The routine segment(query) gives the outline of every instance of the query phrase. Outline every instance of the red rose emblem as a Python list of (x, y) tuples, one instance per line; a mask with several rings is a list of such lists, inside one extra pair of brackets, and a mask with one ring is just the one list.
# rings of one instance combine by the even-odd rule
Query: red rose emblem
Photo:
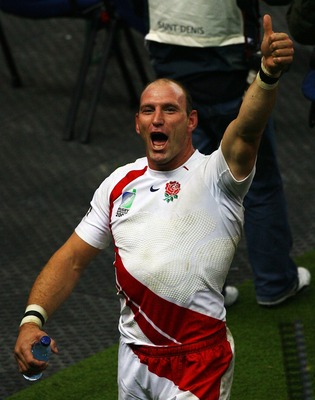
[(178, 194), (180, 190), (180, 183), (176, 181), (171, 181), (167, 183), (166, 182), (165, 191), (165, 196), (164, 200), (165, 200), (168, 202), (178, 198)]

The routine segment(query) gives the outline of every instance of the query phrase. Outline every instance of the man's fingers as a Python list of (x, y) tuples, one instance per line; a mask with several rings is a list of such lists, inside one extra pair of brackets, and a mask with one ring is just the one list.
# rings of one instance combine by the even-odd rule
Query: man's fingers
[(286, 36), (285, 35), (285, 39), (279, 40), (277, 40), (270, 44), (271, 56), (272, 56), (275, 63), (278, 64), (281, 62), (285, 63), (292, 62), (294, 53), (293, 41), (292, 43), (291, 39)]
[(17, 364), (18, 364), (18, 368), (20, 373), (22, 373), (27, 370), (27, 366), (25, 362), (25, 361), (20, 358), (16, 356), (15, 356)]

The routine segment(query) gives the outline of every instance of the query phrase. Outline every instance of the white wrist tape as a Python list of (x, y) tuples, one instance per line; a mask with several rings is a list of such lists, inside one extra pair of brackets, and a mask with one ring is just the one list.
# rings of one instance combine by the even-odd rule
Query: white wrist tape
[(256, 79), (256, 83), (262, 88), (266, 90), (270, 90), (274, 89), (278, 85), (281, 72), (278, 73), (273, 75), (266, 69), (263, 63), (263, 59), (262, 58), (260, 69), (257, 74)]
[(271, 90), (278, 86), (279, 81), (278, 80), (274, 83), (270, 84), (271, 83), (267, 83), (261, 79), (261, 75), (259, 71), (256, 76), (256, 83), (262, 88), (266, 90)]
[(47, 320), (48, 316), (46, 310), (42, 307), (38, 305), (34, 304), (32, 304), (26, 307), (25, 313), (21, 322), (20, 325), (21, 326), (27, 323), (33, 323), (37, 324), (41, 329)]

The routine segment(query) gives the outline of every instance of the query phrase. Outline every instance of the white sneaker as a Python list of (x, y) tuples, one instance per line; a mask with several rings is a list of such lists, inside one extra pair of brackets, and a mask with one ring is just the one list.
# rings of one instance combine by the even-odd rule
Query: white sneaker
[(299, 281), (297, 289), (295, 294), (299, 292), (303, 289), (309, 286), (311, 281), (311, 276), (310, 271), (303, 267), (298, 267), (298, 279)]
[(223, 294), (224, 294), (224, 303), (225, 307), (227, 307), (231, 306), (237, 301), (239, 294), (239, 292), (237, 288), (233, 286), (225, 286)]
[(296, 295), (297, 294), (310, 285), (311, 279), (311, 275), (309, 271), (306, 268), (302, 267), (298, 267), (298, 282), (294, 289), (282, 297), (274, 301), (261, 301), (257, 300), (257, 301), (259, 305), (268, 306), (275, 306), (282, 303), (289, 298)]

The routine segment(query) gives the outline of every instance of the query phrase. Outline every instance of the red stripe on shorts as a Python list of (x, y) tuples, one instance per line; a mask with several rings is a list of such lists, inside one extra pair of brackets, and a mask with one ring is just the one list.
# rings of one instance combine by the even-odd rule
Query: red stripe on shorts
[(231, 348), (229, 343), (226, 339), (226, 330), (222, 329), (209, 339), (189, 345), (183, 345), (164, 348), (149, 346), (142, 346), (130, 345), (133, 351), (138, 357), (141, 363), (147, 365), (149, 371), (160, 377), (166, 378), (170, 380), (183, 391), (188, 391), (192, 393), (201, 400), (218, 400), (220, 397), (220, 390), (222, 377), (229, 367), (233, 356)]

